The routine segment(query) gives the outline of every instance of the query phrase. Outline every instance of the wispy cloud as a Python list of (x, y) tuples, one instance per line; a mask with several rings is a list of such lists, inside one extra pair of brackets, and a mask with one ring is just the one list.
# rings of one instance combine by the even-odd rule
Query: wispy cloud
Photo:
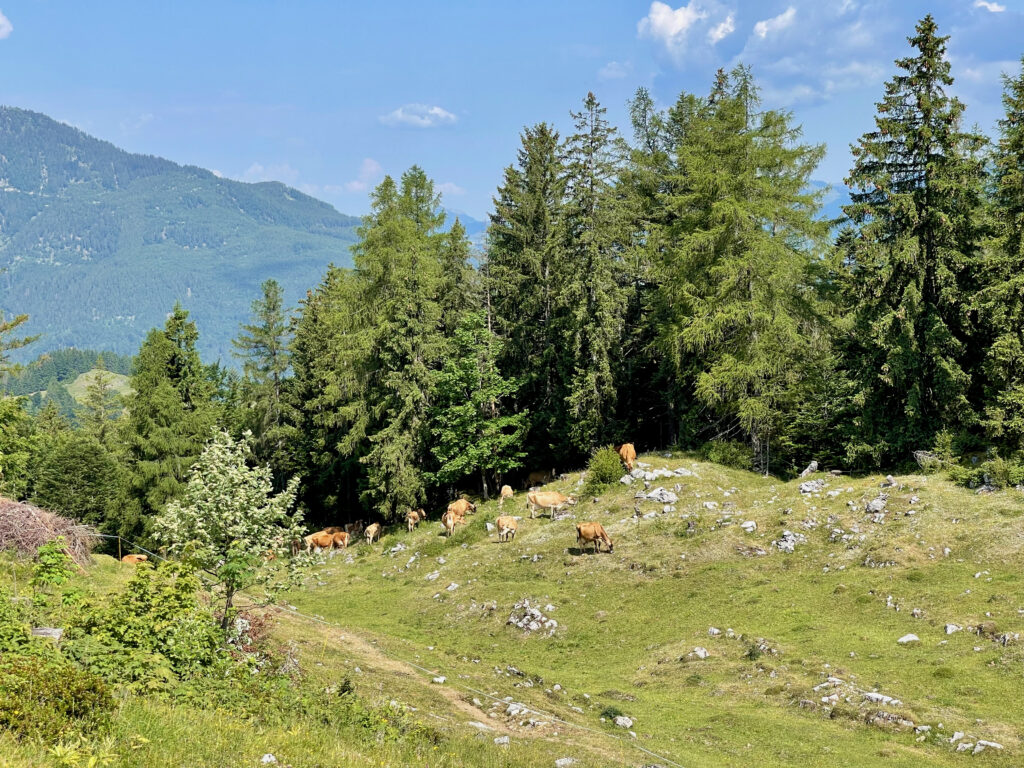
[(762, 39), (766, 38), (768, 34), (780, 31), (792, 25), (796, 17), (796, 8), (790, 5), (787, 10), (775, 17), (757, 22), (754, 27), (754, 33)]
[(691, 0), (688, 4), (675, 9), (665, 3), (655, 0), (651, 4), (648, 14), (638, 22), (637, 31), (639, 37), (652, 39), (662, 44), (670, 54), (677, 56), (684, 50), (688, 31), (695, 23), (707, 17), (707, 13), (697, 5), (697, 0)]
[(146, 125), (154, 120), (155, 116), (150, 112), (146, 112), (121, 121), (120, 126), (122, 132), (131, 133), (138, 131)]
[(0, 39), (7, 39), (13, 31), (13, 26), (9, 19), (0, 10)]
[(253, 162), (242, 175), (242, 180), (248, 182), (255, 182), (278, 181), (293, 186), (297, 184), (299, 179), (299, 172), (287, 163), (274, 164), (266, 166), (258, 162)]
[(723, 21), (711, 28), (707, 34), (708, 40), (712, 45), (716, 44), (735, 31), (735, 19), (734, 14), (730, 13)]
[(610, 61), (601, 68), (598, 72), (599, 79), (606, 80), (622, 79), (627, 77), (632, 67), (628, 62), (622, 63), (615, 61)]
[(408, 126), (422, 128), (428, 128), (455, 123), (457, 119), (456, 115), (439, 106), (416, 103), (404, 105), (387, 114), (380, 116), (380, 123), (391, 126)]
[(1006, 11), (1006, 6), (998, 3), (987, 0), (975, 0), (974, 5), (975, 8), (982, 8), (992, 13), (1000, 13)]
[(444, 182), (437, 185), (437, 191), (438, 191), (445, 195), (457, 196), (465, 193), (465, 189), (452, 182)]
[(360, 192), (365, 191), (374, 183), (383, 177), (383, 169), (380, 163), (371, 158), (364, 158), (362, 162), (356, 179), (347, 182), (343, 185), (346, 191), (353, 192)]

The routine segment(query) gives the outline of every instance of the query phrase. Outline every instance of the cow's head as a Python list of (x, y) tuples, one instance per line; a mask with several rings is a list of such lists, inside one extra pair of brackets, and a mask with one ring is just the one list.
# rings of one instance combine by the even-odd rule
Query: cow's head
[(608, 551), (609, 553), (613, 553), (614, 549), (614, 544), (610, 537), (608, 539)]
[(569, 506), (575, 506), (577, 502), (577, 498), (573, 496), (569, 496), (566, 502)]

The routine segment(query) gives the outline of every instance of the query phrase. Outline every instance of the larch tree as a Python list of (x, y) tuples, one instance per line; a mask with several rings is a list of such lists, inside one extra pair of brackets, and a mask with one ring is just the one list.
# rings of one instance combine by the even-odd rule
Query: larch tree
[(981, 240), (984, 137), (962, 129), (963, 103), (946, 92), (953, 84), (946, 52), (946, 37), (939, 36), (936, 23), (930, 15), (921, 20), (909, 41), (916, 54), (896, 60), (900, 72), (887, 82), (875, 119), (875, 129), (863, 135), (853, 148), (854, 162), (847, 184), (855, 189), (845, 212), (860, 229), (853, 265), (855, 291), (848, 301), (856, 321), (851, 331), (858, 347), (848, 361), (851, 375), (858, 380), (863, 411), (862, 442), (852, 453), (867, 452), (872, 463), (908, 460), (913, 450), (931, 447), (938, 431), (963, 432), (977, 418), (969, 400), (972, 321), (970, 307)]

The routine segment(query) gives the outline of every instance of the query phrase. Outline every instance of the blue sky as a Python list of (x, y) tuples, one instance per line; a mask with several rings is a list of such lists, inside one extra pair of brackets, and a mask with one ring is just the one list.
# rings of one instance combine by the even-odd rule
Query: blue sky
[(872, 125), (873, 108), (916, 20), (930, 11), (949, 41), (957, 94), (968, 104), (968, 119), (990, 132), (1000, 112), (1000, 72), (1017, 71), (1024, 48), (1024, 0), (694, 0), (663, 3), (586, 0), (521, 0), (515, 3), (398, 1), (371, 3), (311, 2), (80, 2), (49, 0), (0, 0), (0, 103), (39, 110), (125, 148), (209, 168), (236, 179), (284, 181), (355, 215), (366, 211), (368, 190), (386, 173), (397, 174), (415, 162), (425, 167), (444, 193), (446, 206), (484, 218), (503, 168), (514, 160), (521, 127), (544, 120), (567, 132), (570, 112), (593, 89), (617, 125), (626, 126), (626, 102), (638, 85), (648, 87), (661, 105), (672, 103), (681, 90), (706, 91), (715, 69), (742, 61), (753, 67), (767, 106), (791, 108), (810, 141), (827, 143), (829, 153), (816, 176), (831, 183), (841, 181), (849, 166), (849, 144)]

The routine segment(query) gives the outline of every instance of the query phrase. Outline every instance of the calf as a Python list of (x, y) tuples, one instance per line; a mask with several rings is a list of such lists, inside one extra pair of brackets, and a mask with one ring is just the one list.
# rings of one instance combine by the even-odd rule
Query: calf
[(513, 541), (517, 531), (517, 522), (515, 518), (511, 516), (499, 516), (495, 522), (499, 541)]
[(586, 522), (577, 524), (576, 528), (577, 532), (577, 545), (582, 550), (584, 544), (593, 543), (595, 554), (600, 551), (600, 544), (603, 543), (607, 545), (609, 554), (613, 552), (613, 542), (606, 532), (601, 523), (597, 522)]
[(476, 506), (466, 499), (461, 498), (449, 504), (447, 511), (454, 514), (458, 518), (464, 518), (468, 512), (476, 513)]
[(121, 562), (127, 564), (136, 565), (148, 561), (148, 556), (144, 554), (129, 554), (121, 557)]
[(456, 522), (456, 516), (450, 509), (441, 516), (441, 522), (447, 536), (450, 538), (453, 532)]
[(628, 472), (633, 470), (636, 458), (636, 453), (634, 445), (631, 443), (625, 443), (618, 448), (618, 453)]
[(380, 523), (373, 523), (365, 528), (364, 534), (368, 544), (372, 544), (374, 540), (380, 538), (382, 527)]
[(503, 507), (504, 502), (507, 500), (512, 500), (514, 497), (514, 493), (512, 488), (508, 485), (503, 485), (500, 491), (499, 505), (499, 509)]
[(406, 515), (408, 530), (411, 534), (419, 522), (426, 519), (426, 516), (423, 509), (418, 510), (410, 510)]

